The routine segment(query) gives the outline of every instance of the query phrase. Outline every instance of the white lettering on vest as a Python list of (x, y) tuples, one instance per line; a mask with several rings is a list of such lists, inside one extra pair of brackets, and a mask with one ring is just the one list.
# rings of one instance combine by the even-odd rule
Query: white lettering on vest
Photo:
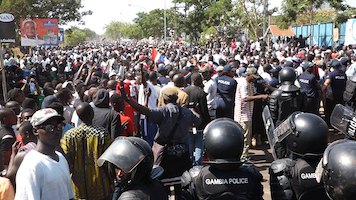
[(315, 179), (316, 177), (315, 178), (315, 173), (302, 173), (301, 176), (302, 179)]
[(345, 78), (345, 76), (335, 76), (335, 80), (336, 79), (344, 80)]
[(228, 81), (222, 80), (218, 80), (218, 84), (219, 83), (226, 85), (230, 85), (230, 82)]
[(353, 117), (349, 124), (347, 132), (348, 132), (348, 135), (353, 136), (354, 136), (356, 129), (356, 117)]
[(228, 178), (224, 179), (207, 179), (205, 180), (205, 184), (210, 185), (233, 185), (248, 184), (248, 178)]
[(309, 80), (304, 79), (300, 79), (301, 84), (302, 83), (309, 84)]

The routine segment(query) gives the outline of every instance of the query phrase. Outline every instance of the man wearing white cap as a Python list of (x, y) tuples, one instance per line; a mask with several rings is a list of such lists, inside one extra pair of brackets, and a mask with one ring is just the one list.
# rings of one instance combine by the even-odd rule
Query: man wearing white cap
[(29, 199), (44, 200), (49, 199), (54, 200), (73, 199), (73, 194), (69, 169), (67, 161), (61, 153), (55, 150), (59, 146), (62, 133), (64, 117), (60, 115), (53, 109), (49, 108), (45, 108), (35, 112), (31, 119), (31, 123), (34, 128), (34, 133), (38, 138), (36, 149), (29, 152), (25, 157), (16, 175), (16, 192), (15, 199), (18, 200)]

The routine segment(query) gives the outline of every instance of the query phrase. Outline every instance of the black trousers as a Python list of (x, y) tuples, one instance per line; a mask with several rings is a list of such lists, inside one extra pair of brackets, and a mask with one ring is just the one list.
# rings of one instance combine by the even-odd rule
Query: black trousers
[(319, 105), (320, 101), (319, 98), (314, 97), (310, 97), (304, 96), (303, 101), (303, 107), (302, 111), (305, 112), (312, 113), (318, 115), (319, 115)]

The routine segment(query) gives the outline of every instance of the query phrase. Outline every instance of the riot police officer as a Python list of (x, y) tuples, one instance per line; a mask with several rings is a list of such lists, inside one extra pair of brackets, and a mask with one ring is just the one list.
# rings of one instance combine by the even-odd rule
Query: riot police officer
[(326, 150), (325, 150), (322, 163), (323, 163), (323, 172), (322, 177), (326, 192), (330, 199), (335, 200), (347, 200), (354, 199), (356, 195), (356, 177), (355, 179), (356, 169), (354, 164), (356, 161), (356, 157), (355, 153), (356, 149), (356, 141), (350, 140), (339, 140), (330, 144)]
[(322, 178), (326, 192), (330, 199), (335, 200), (345, 200), (354, 199), (356, 194), (356, 177), (355, 179), (356, 170), (355, 166), (356, 160), (356, 153), (355, 155), (356, 147), (356, 113), (348, 107), (343, 106), (339, 104), (335, 106), (331, 116), (331, 126), (345, 134), (346, 139), (337, 140), (329, 145), (326, 149), (321, 162), (316, 171), (317, 177), (318, 179)]
[(322, 183), (317, 183), (315, 175), (315, 170), (328, 143), (328, 127), (322, 118), (314, 114), (308, 113), (294, 112), (287, 120), (277, 127), (275, 131), (276, 135), (285, 137), (286, 145), (289, 156), (289, 158), (278, 159), (272, 162), (269, 172), (270, 174), (270, 186), (272, 199), (281, 200), (287, 200), (296, 199), (300, 200), (319, 199), (327, 199)]
[[(296, 74), (294, 69), (290, 67), (285, 67), (279, 71), (279, 79), (282, 85), (270, 95), (269, 107), (272, 119), (274, 123), (277, 126), (286, 119), (293, 113), (297, 111), (301, 111), (302, 103), (302, 97), (300, 91), (298, 87), (294, 85), (296, 78)], [(286, 147), (285, 141), (275, 144), (276, 153), (278, 158), (282, 158), (286, 157)]]
[(319, 107), (319, 92), (321, 88), (317, 81), (316, 77), (313, 73), (313, 69), (314, 65), (312, 62), (306, 61), (302, 63), (302, 67), (304, 71), (298, 78), (298, 80), (300, 84), (300, 88), (303, 98), (302, 111), (304, 112), (308, 112), (319, 115), (318, 109)]
[(278, 125), (283, 121), (288, 118), (289, 115), (296, 111), (300, 111), (302, 104), (302, 98), (300, 94), (300, 89), (294, 85), (296, 78), (296, 74), (294, 69), (290, 67), (284, 67), (279, 73), (279, 78), (282, 85), (270, 95), (269, 108), (270, 108), (271, 116), (275, 124)]
[(121, 200), (138, 199), (147, 199), (167, 200), (168, 198), (163, 186), (160, 182), (155, 179), (157, 177), (152, 177), (151, 174), (163, 174), (161, 173), (152, 173), (156, 170), (152, 170), (153, 164), (153, 154), (150, 145), (142, 139), (134, 137), (118, 137), (99, 158), (97, 162), (99, 166), (103, 165), (105, 161), (109, 162), (110, 169), (112, 169), (111, 173), (114, 174), (116, 182), (120, 191), (116, 191), (118, 195), (117, 199)]
[(205, 149), (208, 160), (205, 167), (201, 168), (200, 173), (193, 173), (195, 170), (190, 170), (192, 179), (191, 192), (199, 199), (227, 199), (231, 200), (238, 199), (248, 199), (261, 200), (263, 195), (262, 176), (253, 164), (241, 162), (240, 158), (242, 154), (244, 141), (243, 134), (243, 130), (239, 124), (232, 120), (227, 118), (219, 118), (209, 123), (204, 130), (204, 139)]

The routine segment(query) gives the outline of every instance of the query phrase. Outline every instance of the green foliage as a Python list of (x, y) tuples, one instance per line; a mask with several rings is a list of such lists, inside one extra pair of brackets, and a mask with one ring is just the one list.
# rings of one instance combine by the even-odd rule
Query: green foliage
[(183, 26), (179, 29), (186, 33), (196, 42), (200, 37), (201, 39), (200, 34), (205, 30), (209, 29), (209, 28), (214, 26), (216, 27), (220, 26), (224, 26), (230, 20), (229, 15), (232, 10), (232, 5), (231, 0), (222, 0), (218, 1), (212, 0), (172, 0), (176, 4), (176, 8), (182, 8), (184, 14), (179, 14), (181, 15), (180, 24)]
[(113, 21), (106, 25), (105, 27), (105, 31), (104, 35), (109, 38), (115, 40), (117, 40), (121, 38), (138, 39), (142, 39), (143, 37), (143, 32), (141, 28), (138, 24), (134, 23), (134, 24)]
[(204, 44), (210, 39), (217, 36), (218, 34), (218, 32), (215, 27), (211, 27), (207, 29), (201, 33), (199, 41), (199, 44), (203, 45)]
[(95, 32), (87, 28), (83, 29), (81, 29), (77, 27), (71, 27), (71, 28), (65, 31), (65, 45), (68, 46), (75, 46), (84, 43), (84, 42), (95, 38), (97, 35)]
[[(298, 18), (303, 20), (298, 23), (303, 23), (307, 22), (309, 24), (318, 22), (322, 22), (325, 20), (333, 19), (336, 17), (331, 14), (339, 12), (340, 11), (344, 11), (348, 7), (342, 2), (345, 0), (283, 0), (282, 5), (282, 10), (283, 14), (277, 17), (277, 25), (282, 28), (286, 28), (297, 21)], [(329, 7), (333, 9), (333, 11), (329, 13), (325, 13), (319, 12), (321, 7)], [(320, 14), (318, 17), (318, 13)]]
[[(142, 12), (137, 14), (137, 16), (134, 20), (135, 23), (140, 27), (142, 31), (143, 37), (147, 38), (151, 37), (162, 38), (164, 37), (164, 10), (162, 9), (156, 9), (146, 13)], [(169, 29), (170, 30), (179, 30), (179, 21), (178, 21), (180, 18), (178, 13), (173, 9), (166, 9), (166, 13), (167, 35), (168, 36)]]
[(115, 40), (119, 39), (122, 35), (122, 33), (118, 30), (120, 30), (123, 23), (114, 21), (111, 22), (107, 25), (105, 27), (105, 31), (104, 35), (109, 38)]
[(80, 21), (83, 16), (89, 15), (93, 12), (89, 11), (79, 11), (79, 9), (83, 7), (81, 4), (81, 0), (2, 0), (0, 3), (0, 13), (6, 12), (14, 14), (18, 23), (21, 16), (24, 17), (29, 17), (36, 18), (34, 17), (43, 18), (58, 18), (60, 24), (64, 24), (70, 21)]

